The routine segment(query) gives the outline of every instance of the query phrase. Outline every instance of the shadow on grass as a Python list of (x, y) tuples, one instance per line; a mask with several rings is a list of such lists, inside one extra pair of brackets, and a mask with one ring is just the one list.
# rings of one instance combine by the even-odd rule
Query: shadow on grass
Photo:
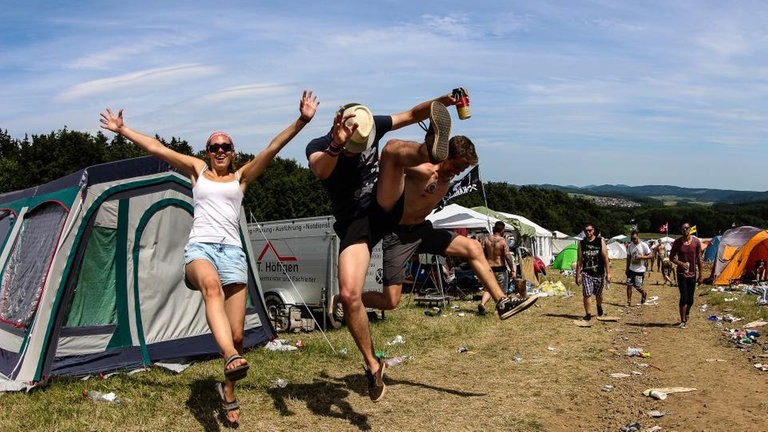
[(305, 401), (308, 409), (315, 415), (343, 419), (348, 421), (359, 430), (367, 431), (371, 429), (367, 415), (355, 412), (347, 400), (349, 393), (344, 384), (330, 381), (325, 375), (322, 379), (317, 379), (311, 384), (289, 384), (283, 388), (270, 388), (267, 393), (272, 397), (274, 406), (282, 416), (294, 415), (286, 403), (286, 398)]
[(626, 322), (628, 323), (623, 323), (628, 326), (639, 327), (665, 328), (672, 328), (678, 326), (679, 322), (674, 323), (666, 322), (648, 322), (642, 323), (644, 322), (638, 322), (632, 323)]
[(573, 320), (579, 320), (583, 318), (583, 316), (581, 315), (565, 314), (558, 314), (548, 313), (543, 315), (551, 317), (568, 319)]
[[(207, 432), (216, 432), (221, 430), (221, 426), (220, 421), (224, 420), (220, 414), (218, 420), (214, 414), (220, 411), (221, 402), (215, 389), (216, 382), (213, 378), (194, 380), (190, 386), (190, 395), (186, 402), (186, 405), (197, 421), (203, 426), (203, 430)], [(230, 427), (235, 429), (238, 425), (228, 425)]]
[[(305, 402), (308, 409), (315, 415), (347, 420), (353, 426), (362, 431), (367, 431), (372, 429), (367, 415), (356, 412), (347, 400), (351, 389), (363, 397), (368, 397), (367, 390), (367, 382), (363, 374), (352, 374), (339, 378), (331, 377), (323, 372), (314, 382), (307, 384), (289, 384), (284, 388), (270, 388), (267, 393), (273, 398), (274, 405), (281, 415), (288, 416), (295, 414), (287, 406), (286, 399), (301, 400)], [(453, 389), (434, 386), (422, 383), (405, 380), (395, 380), (385, 375), (385, 382), (388, 386), (397, 385), (406, 385), (424, 388), (463, 397), (479, 397), (487, 394), (461, 391)]]

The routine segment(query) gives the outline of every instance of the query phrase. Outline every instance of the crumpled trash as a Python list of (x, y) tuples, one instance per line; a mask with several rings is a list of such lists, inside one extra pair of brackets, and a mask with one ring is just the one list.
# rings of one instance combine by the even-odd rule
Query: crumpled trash
[(568, 291), (564, 284), (560, 281), (554, 282), (549, 281), (545, 281), (540, 284), (538, 288), (540, 292), (548, 296), (567, 295)]
[(622, 427), (620, 430), (622, 432), (640, 432), (641, 430), (641, 426), (639, 423), (635, 422)]
[(90, 399), (97, 402), (107, 402), (115, 404), (120, 404), (124, 401), (113, 392), (105, 393), (98, 392), (100, 391), (91, 390), (89, 391), (83, 391), (83, 397)]
[(279, 379), (271, 381), (271, 384), (273, 388), (283, 388), (287, 387), (288, 383), (288, 381), (284, 379), (280, 378)]
[(761, 320), (756, 320), (758, 321), (753, 321), (743, 326), (745, 329), (749, 329), (763, 326), (768, 325), (768, 322)]
[(611, 392), (614, 388), (614, 386), (607, 384), (601, 388), (602, 391), (607, 392)]
[(405, 341), (404, 337), (400, 335), (396, 335), (392, 340), (386, 343), (389, 346), (400, 344), (404, 344), (406, 342)]
[(650, 417), (657, 418), (659, 418), (664, 416), (667, 414), (663, 411), (656, 410), (652, 410), (647, 413)]
[(696, 388), (678, 387), (665, 387), (661, 388), (654, 388), (648, 389), (642, 392), (643, 395), (655, 398), (655, 399), (664, 400), (666, 399), (668, 394), (675, 393), (680, 393), (689, 392), (697, 390)]
[(296, 346), (291, 345), (287, 345), (285, 340), (280, 339), (276, 339), (268, 342), (264, 347), (266, 349), (272, 351), (288, 351), (299, 350)]

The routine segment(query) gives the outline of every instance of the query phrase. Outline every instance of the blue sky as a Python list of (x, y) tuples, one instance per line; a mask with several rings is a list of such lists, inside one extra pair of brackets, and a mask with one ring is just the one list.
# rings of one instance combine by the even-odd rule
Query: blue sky
[[(524, 184), (653, 184), (763, 191), (768, 188), (768, 96), (768, 3), (757, 1), (484, 1), (339, 1), (317, 2), (191, 1), (75, 2), (35, 0), (9, 3), (0, 12), (0, 127), (16, 138), (62, 129), (97, 132), (100, 110), (125, 108), (126, 124), (142, 132), (185, 139), (200, 150), (210, 131), (222, 129), (231, 133), (239, 150), (255, 153), (298, 115), (298, 100), (303, 89), (313, 89), (322, 101), (315, 120), (280, 153), (305, 165), (304, 148), (309, 139), (327, 132), (337, 106), (354, 100), (366, 104), (377, 114), (394, 114), (463, 85), (470, 90), (472, 118), (461, 122), (454, 114), (453, 133), (470, 136), (479, 150), (482, 180)], [(387, 136), (420, 140), (422, 131), (415, 125)]]

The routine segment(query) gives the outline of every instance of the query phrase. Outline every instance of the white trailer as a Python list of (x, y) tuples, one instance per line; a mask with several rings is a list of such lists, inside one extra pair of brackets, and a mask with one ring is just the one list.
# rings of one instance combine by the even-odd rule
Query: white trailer
[[(341, 327), (343, 312), (338, 301), (338, 269), (339, 239), (333, 231), (334, 218), (330, 216), (272, 221), (248, 224), (250, 238), (256, 261), (267, 310), (278, 330), (291, 330), (291, 309), (324, 309), (324, 326)], [(380, 242), (373, 250), (366, 279), (364, 291), (382, 291), (382, 251)]]

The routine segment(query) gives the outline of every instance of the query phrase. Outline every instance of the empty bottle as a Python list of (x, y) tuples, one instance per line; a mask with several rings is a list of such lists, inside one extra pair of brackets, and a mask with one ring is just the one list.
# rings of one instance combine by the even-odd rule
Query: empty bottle
[(393, 368), (401, 365), (405, 362), (404, 358), (400, 356), (396, 356), (386, 360), (385, 362), (387, 367), (389, 368)]

